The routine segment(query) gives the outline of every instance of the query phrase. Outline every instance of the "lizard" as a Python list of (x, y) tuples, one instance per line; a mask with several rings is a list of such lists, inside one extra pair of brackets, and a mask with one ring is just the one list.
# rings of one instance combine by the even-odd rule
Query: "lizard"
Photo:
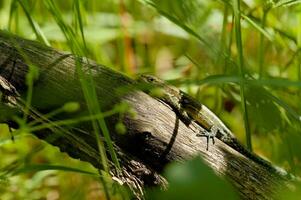
[(187, 94), (174, 86), (168, 84), (164, 81), (154, 76), (146, 74), (141, 74), (138, 79), (138, 82), (144, 84), (148, 84), (147, 90), (144, 90), (145, 92), (150, 93), (149, 87), (155, 88), (159, 88), (162, 90), (160, 96), (153, 96), (167, 104), (178, 114), (180, 119), (185, 123), (183, 124), (189, 125), (193, 121), (200, 125), (204, 130), (200, 132), (197, 136), (205, 136), (207, 139), (207, 151), (208, 149), (209, 141), (211, 138), (214, 145), (214, 138), (217, 138), (232, 148), (255, 162), (264, 166), (276, 173), (286, 177), (293, 178), (294, 176), (288, 173), (280, 167), (274, 166), (268, 161), (256, 155), (245, 148), (238, 140), (235, 136), (219, 118), (208, 108), (197, 100)]

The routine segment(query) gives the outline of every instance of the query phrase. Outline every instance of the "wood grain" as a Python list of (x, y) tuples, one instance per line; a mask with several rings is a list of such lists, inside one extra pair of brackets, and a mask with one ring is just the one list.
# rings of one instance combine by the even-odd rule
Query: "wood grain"
[[(72, 115), (62, 115), (57, 119), (82, 116), (88, 113), (76, 66), (76, 60), (80, 62), (86, 75), (92, 75), (96, 88), (97, 95), (102, 111), (110, 110), (117, 102), (125, 101), (135, 110), (138, 115), (134, 118), (127, 114), (122, 120), (127, 128), (127, 134), (123, 135), (115, 133), (115, 126), (118, 116), (107, 117), (106, 121), (115, 144), (123, 170), (123, 176), (116, 175), (112, 169), (113, 176), (120, 181), (129, 185), (136, 193), (137, 197), (141, 197), (145, 188), (150, 186), (159, 185), (166, 188), (166, 181), (161, 175), (162, 171), (166, 165), (172, 162), (182, 162), (195, 156), (199, 156), (219, 175), (227, 178), (236, 188), (243, 199), (270, 199), (277, 195), (278, 188), (289, 183), (285, 177), (272, 173), (267, 169), (242, 155), (218, 140), (206, 152), (206, 139), (195, 135), (203, 128), (193, 123), (188, 127), (179, 120), (173, 110), (167, 105), (155, 99), (140, 91), (132, 89), (121, 93), (120, 86), (124, 88), (135, 88), (135, 81), (123, 75), (104, 66), (99, 65), (92, 61), (82, 58), (77, 58), (68, 53), (64, 53), (31, 41), (20, 38), (4, 32), (0, 32), (0, 75), (10, 82), (24, 98), (27, 90), (25, 79), (30, 64), (39, 68), (39, 77), (34, 83), (32, 102), (32, 106), (41, 113), (46, 113), (58, 108), (68, 101), (75, 101), (81, 104), (81, 111)], [(82, 123), (69, 127), (70, 133), (58, 134), (49, 129), (34, 132), (35, 135), (59, 147), (61, 151), (66, 152), (71, 156), (88, 162), (101, 169), (101, 163), (90, 123)], [(4, 122), (10, 121), (8, 116), (3, 114), (0, 119)], [(4, 110), (5, 105), (1, 105), (0, 111)]]

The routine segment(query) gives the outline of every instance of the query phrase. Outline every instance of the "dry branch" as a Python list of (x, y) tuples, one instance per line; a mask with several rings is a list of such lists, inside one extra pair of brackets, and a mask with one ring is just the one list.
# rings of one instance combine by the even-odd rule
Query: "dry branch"
[[(206, 152), (206, 140), (195, 135), (202, 128), (193, 123), (188, 127), (180, 121), (169, 106), (155, 99), (140, 91), (133, 91), (121, 94), (118, 86), (133, 86), (135, 82), (123, 75), (108, 68), (95, 63), (86, 59), (80, 59), (86, 73), (92, 75), (96, 86), (96, 90), (100, 105), (103, 111), (111, 109), (117, 102), (126, 101), (137, 113), (136, 119), (126, 115), (123, 121), (127, 128), (127, 134), (119, 135), (115, 133), (114, 126), (117, 120), (117, 115), (106, 119), (112, 138), (115, 143), (122, 166), (124, 176), (118, 178), (129, 185), (134, 190), (141, 193), (145, 187), (157, 185), (165, 186), (164, 178), (160, 174), (165, 165), (174, 161), (183, 161), (198, 155), (218, 174), (222, 176), (227, 176), (240, 193), (242, 198), (251, 199), (269, 199), (278, 193), (276, 188), (287, 183), (285, 178), (271, 172), (266, 168), (245, 157), (218, 140), (215, 145)], [(0, 75), (9, 81), (24, 98), (26, 94), (25, 78), (28, 71), (28, 62), (39, 68), (39, 78), (34, 83), (32, 102), (31, 106), (42, 113), (46, 113), (61, 106), (68, 101), (81, 102), (81, 111), (76, 116), (87, 114), (86, 104), (76, 69), (75, 57), (44, 46), (34, 42), (22, 39), (0, 31)], [(59, 147), (61, 151), (66, 152), (71, 156), (88, 162), (101, 169), (100, 157), (95, 142), (94, 134), (91, 134), (92, 126), (88, 123), (82, 123), (71, 128), (71, 132), (58, 135), (49, 129), (33, 133), (40, 138), (46, 140), (50, 143)], [(10, 121), (4, 115), (0, 119), (4, 122)], [(63, 119), (75, 116), (64, 115)]]

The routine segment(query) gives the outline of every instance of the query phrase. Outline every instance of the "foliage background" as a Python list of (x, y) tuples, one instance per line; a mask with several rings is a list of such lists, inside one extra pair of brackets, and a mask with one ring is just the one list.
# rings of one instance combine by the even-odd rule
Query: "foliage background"
[[(214, 111), (229, 127), (241, 141), (258, 154), (293, 173), (300, 174), (301, 140), (300, 133), (301, 91), (301, 57), (300, 53), (301, 41), (301, 7), (298, 0), (244, 0), (216, 0), (212, 1), (196, 0), (80, 0), (44, 0), (0, 0), (0, 29), (6, 29), (25, 38), (36, 40), (58, 49), (84, 55), (106, 66), (124, 73), (134, 78), (141, 73), (151, 73), (167, 80), (194, 96)], [(54, 148), (34, 138), (28, 132), (17, 136), (16, 142), (12, 142), (7, 127), (2, 125), (0, 131), (0, 195), (1, 199), (66, 199), (84, 199), (105, 198), (101, 183), (94, 177), (78, 172), (72, 172), (68, 169), (45, 171), (37, 169), (18, 175), (13, 173), (22, 166), (29, 164), (55, 164), (61, 166), (75, 166), (79, 169), (96, 173), (96, 169), (86, 163), (71, 159)], [(120, 198), (117, 191), (112, 197)]]

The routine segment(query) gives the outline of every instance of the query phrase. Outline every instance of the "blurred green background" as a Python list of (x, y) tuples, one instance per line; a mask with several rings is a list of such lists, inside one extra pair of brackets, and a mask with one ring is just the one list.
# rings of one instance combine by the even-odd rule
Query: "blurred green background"
[[(301, 95), (301, 5), (299, 0), (244, 0), (217, 0), (211, 1), (197, 0), (46, 0), (0, 0), (0, 29), (8, 30), (22, 37), (34, 40), (64, 51), (77, 52), (94, 60), (101, 64), (114, 69), (134, 78), (139, 74), (146, 73), (154, 74), (163, 79), (168, 80), (193, 96), (213, 110), (228, 126), (242, 142), (259, 155), (295, 174), (300, 175), (301, 141), (300, 131)], [(31, 171), (13, 174), (19, 169), (30, 164), (51, 164), (74, 167), (97, 174), (96, 169), (86, 163), (71, 159), (56, 148), (36, 139), (29, 133), (21, 133), (13, 143), (6, 125), (0, 125), (0, 199), (105, 199), (101, 184), (94, 175), (87, 175), (82, 172), (72, 172), (68, 169), (46, 170), (35, 168)], [(117, 191), (111, 198), (121, 198)]]

